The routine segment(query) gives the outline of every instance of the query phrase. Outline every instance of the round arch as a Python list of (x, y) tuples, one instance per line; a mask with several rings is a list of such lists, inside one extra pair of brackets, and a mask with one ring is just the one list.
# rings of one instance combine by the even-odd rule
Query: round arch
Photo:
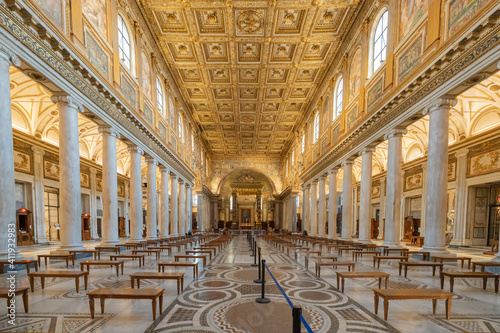
[(221, 179), (217, 187), (216, 195), (217, 194), (221, 194), (221, 190), (224, 183), (236, 174), (246, 172), (244, 171), (258, 173), (258, 174), (263, 176), (271, 186), (271, 190), (273, 194), (276, 194), (276, 187), (274, 183), (271, 178), (261, 171), (255, 168), (247, 167), (243, 167), (241, 168), (237, 168), (230, 172)]

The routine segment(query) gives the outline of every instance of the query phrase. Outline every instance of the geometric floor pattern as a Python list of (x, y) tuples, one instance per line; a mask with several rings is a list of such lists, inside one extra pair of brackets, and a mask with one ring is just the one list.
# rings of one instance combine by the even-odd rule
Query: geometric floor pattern
[[(271, 277), (267, 273), (265, 291), (266, 297), (272, 301), (267, 304), (256, 303), (255, 299), (260, 296), (261, 286), (253, 282), (258, 276), (257, 267), (251, 267), (249, 263), (233, 264), (224, 263), (230, 257), (236, 258), (241, 255), (249, 256), (248, 243), (245, 237), (237, 237), (226, 250), (232, 254), (220, 257), (205, 268), (203, 275), (172, 303), (146, 332), (203, 332), (260, 333), (291, 332), (292, 324), (292, 310)], [(399, 332), (393, 327), (322, 280), (316, 278), (310, 271), (290, 260), (286, 262), (268, 262), (268, 267), (275, 278), (289, 297), (293, 304), (301, 306), (304, 317), (313, 331), (318, 333), (337, 332)], [(278, 254), (261, 242), (262, 247), (267, 250), (264, 255), (272, 261), (281, 261), (271, 259)]]

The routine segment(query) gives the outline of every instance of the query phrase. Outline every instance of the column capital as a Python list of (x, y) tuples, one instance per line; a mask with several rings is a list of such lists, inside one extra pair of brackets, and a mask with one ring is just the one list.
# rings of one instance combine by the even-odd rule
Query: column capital
[(321, 181), (325, 181), (328, 175), (327, 173), (320, 175), (319, 178)]
[(51, 101), (56, 104), (66, 104), (74, 108), (78, 110), (76, 111), (82, 112), (84, 111), (83, 106), (83, 105), (72, 96), (65, 94), (55, 94), (51, 96)]
[(336, 176), (338, 172), (338, 168), (336, 167), (333, 168), (328, 171), (329, 176), (330, 175), (334, 175)]
[(369, 153), (374, 153), (376, 150), (376, 148), (372, 147), (365, 147), (367, 148), (363, 148), (361, 151), (362, 156), (363, 155)]
[(469, 150), (468, 148), (464, 148), (457, 150), (455, 153), (455, 157), (458, 158), (464, 156), (466, 156), (468, 154)]
[(146, 163), (149, 164), (158, 165), (158, 162), (152, 157), (148, 156), (146, 159)]
[(17, 55), (5, 47), (5, 45), (0, 45), (0, 58), (13, 65), (19, 67), (21, 66), (21, 62)]
[(354, 161), (352, 160), (347, 160), (343, 162), (342, 162), (341, 166), (344, 167), (346, 167), (348, 165), (353, 165), (354, 163)]
[(384, 135), (384, 139), (386, 140), (392, 137), (401, 137), (406, 134), (407, 134), (407, 128), (397, 127), (392, 129), (389, 132)]
[(186, 182), (181, 178), (179, 178), (178, 181), (179, 184), (183, 184)]
[(170, 178), (173, 179), (178, 179), (178, 176), (172, 171), (170, 171)]
[(159, 168), (160, 172), (164, 173), (168, 173), (166, 174), (170, 173), (170, 169), (167, 167), (163, 165), (159, 165)]
[(185, 182), (185, 186), (187, 190), (192, 189), (192, 184), (187, 182)]
[(431, 113), (432, 112), (438, 110), (448, 110), (456, 105), (458, 101), (453, 97), (449, 96), (444, 96), (441, 98), (437, 99), (429, 104), (428, 106), (423, 109), (423, 114), (424, 116)]
[(135, 152), (141, 155), (145, 154), (144, 153), (144, 151), (140, 148), (138, 146), (132, 145), (127, 148), (127, 150), (130, 152)]
[(43, 148), (36, 146), (32, 146), (31, 148), (34, 154), (35, 155), (44, 156), (45, 154), (45, 150)]
[(311, 181), (311, 183), (314, 187), (315, 186), (318, 184), (319, 180), (320, 179), (315, 179)]
[(92, 167), (89, 168), (90, 170), (91, 175), (96, 175), (98, 171), (96, 168)]
[(306, 190), (311, 188), (311, 184), (309, 183), (305, 184), (304, 186)]
[(102, 134), (107, 134), (116, 138), (119, 138), (119, 134), (116, 130), (109, 126), (99, 126), (98, 128), (98, 132)]

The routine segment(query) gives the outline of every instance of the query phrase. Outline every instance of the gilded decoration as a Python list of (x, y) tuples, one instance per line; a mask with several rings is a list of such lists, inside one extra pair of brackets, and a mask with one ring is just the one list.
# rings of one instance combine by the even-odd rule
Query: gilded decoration
[(33, 3), (38, 6), (41, 10), (54, 25), (61, 30), (64, 30), (64, 13), (65, 13), (63, 0), (32, 0)]
[(332, 130), (332, 143), (336, 143), (339, 140), (340, 136), (340, 124), (337, 124)]
[(237, 19), (237, 26), (242, 33), (249, 34), (253, 34), (258, 33), (262, 31), (263, 23), (263, 11), (258, 12), (254, 10), (247, 10), (245, 11), (236, 11)]
[(383, 85), (384, 79), (382, 76), (381, 78), (377, 80), (375, 84), (370, 88), (369, 89), (367, 93), (367, 107), (369, 111), (371, 109), (381, 100), (383, 92)]
[(358, 48), (352, 56), (351, 61), (349, 81), (349, 91), (350, 101), (354, 98), (359, 91), (361, 84), (361, 48)]
[(121, 76), (121, 88), (124, 96), (127, 101), (132, 107), (136, 107), (137, 101), (136, 103), (137, 97), (137, 93), (135, 89), (129, 81), (125, 77), (123, 73)]
[(400, 11), (400, 21), (399, 25), (400, 35), (401, 38), (407, 35), (417, 24), (424, 15), (426, 15), (429, 5), (429, 0), (399, 0)]
[(371, 193), (372, 198), (379, 198), (380, 196), (380, 185), (376, 185), (378, 186), (372, 186)]
[(474, 176), (500, 171), (500, 147), (495, 149), (487, 152), (471, 155), (473, 156), (468, 157), (469, 161), (469, 169), (468, 176)]
[(153, 111), (151, 107), (146, 103), (144, 103), (144, 116), (148, 124), (152, 125), (153, 123)]
[(448, 36), (452, 35), (466, 25), (470, 19), (474, 17), (476, 13), (491, 1), (487, 0), (453, 0), (449, 1), (448, 8)]
[(456, 161), (452, 161), (454, 162), (448, 163), (448, 172), (447, 170), (448, 181), (452, 181), (456, 180)]
[(160, 136), (165, 142), (167, 139), (167, 130), (165, 125), (161, 122), (159, 122), (158, 126), (159, 134), (160, 132)]
[(30, 174), (33, 174), (32, 155), (25, 152), (14, 149), (14, 169), (17, 171)]
[(359, 107), (357, 103), (352, 109), (347, 112), (347, 117), (346, 115), (347, 121), (347, 130), (349, 130), (353, 128), (356, 124), (358, 117), (359, 111)]
[(107, 28), (107, 0), (81, 0), (82, 8), (83, 11), (89, 19), (103, 36), (107, 36), (108, 29)]
[(406, 191), (423, 188), (422, 187), (423, 183), (423, 172), (421, 171), (417, 173), (413, 173), (405, 176), (404, 190)]
[(422, 46), (423, 38), (421, 35), (398, 59), (398, 83), (403, 82), (413, 71), (420, 64), (422, 52)]
[(91, 188), (90, 181), (90, 174), (81, 172), (80, 175), (80, 183), (81, 187), (90, 189)]
[(44, 164), (43, 162), (44, 170), (44, 178), (50, 179), (58, 181), (59, 179), (59, 172), (60, 174), (59, 164), (55, 163), (54, 162), (50, 160), (44, 159)]

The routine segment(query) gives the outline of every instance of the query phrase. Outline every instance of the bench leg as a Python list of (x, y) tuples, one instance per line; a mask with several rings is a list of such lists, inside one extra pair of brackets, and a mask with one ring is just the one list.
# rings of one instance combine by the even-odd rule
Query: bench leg
[(435, 276), (436, 266), (432, 266), (433, 276)]
[(378, 312), (379, 298), (379, 297), (376, 293), (374, 296), (374, 300), (375, 314), (379, 313)]
[(445, 288), (444, 287), (444, 275), (440, 274), (440, 279), (441, 289)]
[(181, 281), (181, 291), (183, 291), (184, 287), (184, 276), (182, 276)]
[(152, 302), (153, 318), (154, 321), (156, 318), (156, 299), (153, 299)]
[(403, 265), (399, 264), (399, 276), (401, 276), (402, 270), (402, 266)]
[(137, 282), (137, 288), (140, 289), (140, 280), (138, 277)]
[(380, 281), (378, 281), (379, 283), (379, 289), (382, 289), (382, 278), (377, 279)]
[(34, 292), (34, 277), (31, 276), (29, 277), (30, 281), (31, 292)]
[(91, 318), (94, 319), (94, 312), (95, 310), (94, 305), (95, 307), (94, 299), (93, 297), (89, 297), (89, 304), (90, 308)]
[(448, 320), (450, 319), (451, 303), (451, 298), (450, 298), (446, 300), (446, 319)]
[(407, 277), (408, 267), (408, 265), (405, 265), (405, 279)]
[(388, 289), (388, 283), (389, 279), (387, 276), (385, 279), (385, 289)]
[(134, 286), (134, 280), (135, 279), (131, 278), (131, 287), (133, 290)]
[(159, 311), (160, 315), (162, 313), (163, 299), (163, 295), (160, 295), (159, 298), (159, 307), (160, 313)]
[(345, 280), (343, 277), (341, 280), (342, 289), (342, 293), (344, 293), (344, 290)]
[(119, 267), (120, 266), (116, 265), (116, 274), (118, 278), (119, 276)]
[(106, 298), (102, 297), (100, 299), (101, 308), (101, 312), (102, 314), (104, 313), (105, 305), (105, 299)]
[(28, 301), (28, 293), (26, 289), (23, 293), (22, 297), (23, 301), (24, 309), (26, 313), (27, 313), (29, 309), (27, 308), (29, 308)]
[(340, 280), (339, 282), (340, 278), (338, 274), (337, 275), (337, 288), (338, 290), (340, 286), (339, 285), (339, 284)]
[(76, 290), (77, 293), (79, 293), (79, 286), (80, 280), (79, 282), (79, 278), (78, 276), (75, 280)]
[(384, 299), (384, 320), (386, 320), (387, 322), (388, 315), (389, 301), (386, 299)]
[(84, 278), (84, 285), (86, 291), (88, 287), (88, 275), (85, 275)]
[(433, 314), (435, 315), (436, 313), (437, 303), (437, 299), (432, 299)]
[(45, 283), (45, 278), (43, 277), (41, 277), (41, 285), (42, 289), (44, 289)]

